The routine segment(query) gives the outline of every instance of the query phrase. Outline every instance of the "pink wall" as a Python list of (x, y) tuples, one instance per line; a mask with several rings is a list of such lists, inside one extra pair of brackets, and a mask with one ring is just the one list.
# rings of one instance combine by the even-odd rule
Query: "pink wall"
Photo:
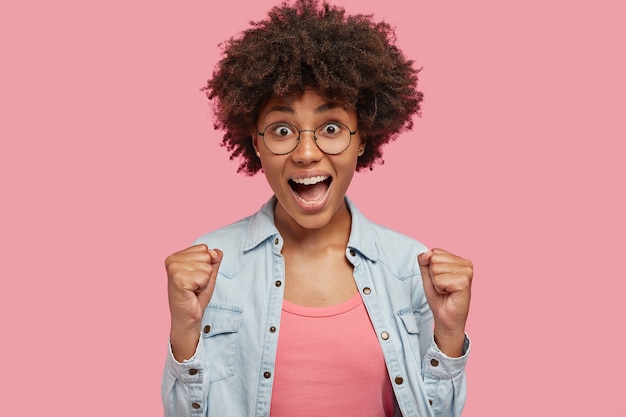
[[(0, 100), (1, 264), (0, 315), (2, 334), (2, 415), (160, 416), (159, 384), (169, 328), (163, 258), (190, 243), (196, 236), (254, 211), (270, 194), (263, 178), (241, 177), (219, 142), (201, 88), (219, 56), (217, 44), (245, 26), (250, 19), (260, 19), (274, 1), (181, 2), (127, 1), (91, 2), (65, 0), (4, 3), (0, 16)], [(622, 2), (529, 1), (512, 3), (490, 0), (465, 2), (344, 0), (349, 12), (371, 12), (397, 26), (398, 43), (423, 69), (424, 113), (415, 128), (386, 149), (386, 165), (356, 176), (349, 194), (370, 218), (414, 236), (431, 246), (440, 246), (475, 260), (476, 273), (469, 327), (474, 349), (469, 368), (469, 399), (464, 416), (624, 416), (623, 381), (626, 365), (622, 341), (625, 315), (624, 220), (626, 72)]]

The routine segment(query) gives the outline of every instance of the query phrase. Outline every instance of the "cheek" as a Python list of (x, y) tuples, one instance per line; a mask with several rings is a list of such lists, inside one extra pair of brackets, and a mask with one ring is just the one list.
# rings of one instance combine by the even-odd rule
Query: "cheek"
[(353, 175), (356, 170), (358, 159), (355, 151), (355, 154), (345, 158), (341, 158), (341, 160), (336, 160), (334, 164), (337, 172), (344, 178), (350, 179)]
[(275, 155), (269, 156), (262, 153), (262, 157), (260, 159), (262, 169), (267, 182), (271, 184), (282, 182), (282, 176), (283, 170), (282, 171), (283, 164), (275, 160)]

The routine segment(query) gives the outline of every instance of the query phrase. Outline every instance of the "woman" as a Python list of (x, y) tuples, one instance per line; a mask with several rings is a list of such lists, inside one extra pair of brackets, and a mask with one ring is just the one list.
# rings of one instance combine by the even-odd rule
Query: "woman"
[(298, 0), (293, 6), (285, 3), (271, 10), (268, 17), (226, 44), (223, 57), (206, 87), (208, 97), (215, 101), (216, 127), (225, 131), (223, 143), (241, 162), (240, 171), (252, 175), (262, 170), (274, 194), (256, 214), (198, 238), (194, 245), (166, 258), (171, 319), (170, 352), (166, 362), (162, 390), (166, 416), (460, 416), (465, 400), (465, 365), (470, 346), (464, 330), (468, 313), (473, 263), (439, 248), (430, 250), (415, 240), (368, 221), (345, 195), (355, 170), (372, 167), (381, 160), (381, 147), (411, 126), (411, 117), (419, 112), (422, 95), (416, 88), (418, 72), (393, 43), (393, 32), (387, 24), (373, 22), (370, 16), (347, 16), (342, 9), (312, 0)]

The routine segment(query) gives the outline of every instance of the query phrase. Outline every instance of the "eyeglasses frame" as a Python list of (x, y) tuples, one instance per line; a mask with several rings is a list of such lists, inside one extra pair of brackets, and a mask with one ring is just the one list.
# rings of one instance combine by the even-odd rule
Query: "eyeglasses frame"
[[(325, 154), (332, 155), (336, 155), (340, 154), (346, 150), (351, 144), (352, 136), (356, 134), (358, 130), (352, 131), (350, 127), (346, 124), (342, 122), (334, 121), (332, 122), (325, 122), (316, 127), (314, 130), (307, 129), (301, 130), (297, 127), (290, 123), (284, 122), (276, 122), (268, 124), (263, 130), (258, 132), (258, 135), (262, 137), (264, 145), (268, 151), (275, 155), (285, 155), (289, 154), (295, 150), (300, 143), (301, 139), (301, 132), (312, 132), (313, 136), (314, 142), (317, 148)], [(348, 129), (349, 135), (349, 140), (346, 146), (341, 151), (334, 153), (330, 153), (325, 151), (318, 145), (317, 141), (318, 139), (315, 133), (319, 128), (328, 124), (332, 124), (333, 123), (338, 124), (344, 126)], [(293, 128), (298, 132), (298, 137), (297, 137), (295, 146), (287, 152), (282, 153), (278, 153), (271, 150), (265, 141), (265, 132), (269, 127), (273, 125), (277, 125), (281, 124), (281, 123)]]

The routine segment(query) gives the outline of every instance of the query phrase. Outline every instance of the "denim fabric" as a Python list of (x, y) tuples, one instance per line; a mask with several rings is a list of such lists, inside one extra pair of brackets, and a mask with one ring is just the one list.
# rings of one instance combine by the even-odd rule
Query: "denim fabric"
[[(201, 416), (220, 417), (269, 416), (273, 374), (279, 330), (284, 286), (284, 262), (281, 252), (283, 240), (273, 223), (274, 197), (255, 214), (230, 225), (202, 236), (195, 242), (223, 250), (224, 254), (214, 294), (204, 314), (199, 344), (193, 357), (179, 364), (170, 352), (167, 356), (162, 385), (162, 397), (166, 416)], [(443, 417), (460, 416), (466, 399), (465, 367), (470, 343), (466, 337), (464, 355), (459, 358), (448, 358), (434, 344), (432, 315), (424, 294), (417, 256), (428, 249), (420, 242), (367, 220), (350, 201), (345, 198), (352, 217), (351, 235), (346, 250), (346, 256), (354, 268), (354, 278), (380, 342), (399, 409), (403, 417), (432, 416)]]

